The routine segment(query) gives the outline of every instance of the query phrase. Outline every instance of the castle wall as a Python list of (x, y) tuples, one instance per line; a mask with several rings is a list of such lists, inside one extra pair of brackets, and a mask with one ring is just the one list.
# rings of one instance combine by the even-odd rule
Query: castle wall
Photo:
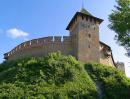
[(108, 49), (105, 49), (104, 51), (104, 47), (107, 47), (101, 44), (100, 45), (100, 63), (106, 65), (111, 66), (115, 66), (113, 58), (112, 51)]
[[(48, 55), (50, 53), (54, 52), (61, 51), (62, 54), (69, 55), (73, 55), (74, 53), (74, 47), (73, 45), (70, 37), (66, 36), (63, 37), (63, 41), (62, 42), (61, 37), (57, 36), (58, 37), (48, 37), (36, 39), (29, 41), (23, 43), (14, 48), (13, 50), (8, 53), (6, 53), (6, 56), (9, 58), (6, 60), (12, 60), (28, 57), (32, 56), (33, 57), (40, 57)], [(100, 63), (103, 64), (111, 66), (115, 66), (113, 59), (112, 53), (109, 48), (106, 48), (108, 47), (100, 43)], [(105, 55), (106, 51), (109, 51), (110, 55), (108, 56)], [(90, 61), (90, 59), (86, 60), (84, 61)], [(86, 52), (86, 54), (90, 53), (91, 52)], [(103, 50), (105, 47), (105, 51)], [(89, 57), (89, 58), (93, 59), (90, 57)]]
[(110, 57), (106, 57), (101, 51), (100, 56), (101, 54), (100, 63), (102, 64), (110, 66), (116, 66), (114, 65), (111, 55)]
[(91, 15), (87, 13), (87, 10), (86, 13), (80, 12), (76, 13), (74, 17), (72, 19), (70, 23), (67, 28), (70, 32), (70, 36), (64, 36), (62, 41), (62, 37), (58, 36), (52, 37), (46, 37), (32, 40), (22, 43), (9, 52), (3, 55), (6, 60), (13, 60), (28, 57), (40, 57), (48, 55), (50, 53), (60, 51), (62, 54), (75, 56), (79, 61), (86, 62), (94, 62), (101, 63), (106, 65), (115, 66), (112, 54), (111, 48), (105, 44), (101, 43), (99, 40), (99, 27), (100, 23), (104, 20), (102, 20)]
[(64, 36), (63, 38), (63, 42), (61, 39), (62, 37), (58, 37), (58, 36), (56, 37), (48, 37), (37, 39), (36, 39), (29, 41), (23, 43), (14, 48), (13, 50), (8, 53), (6, 53), (6, 56), (8, 56), (8, 60), (13, 60), (26, 57), (35, 56), (33, 57), (45, 56), (49, 54), (50, 53), (54, 52), (61, 51), (62, 54), (68, 55), (70, 54), (71, 56), (72, 52), (71, 41), (69, 37)]

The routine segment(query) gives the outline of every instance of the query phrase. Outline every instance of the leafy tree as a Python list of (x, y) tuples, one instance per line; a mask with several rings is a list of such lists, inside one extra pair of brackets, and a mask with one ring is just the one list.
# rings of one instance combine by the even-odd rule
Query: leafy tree
[(118, 5), (115, 6), (115, 10), (113, 10), (111, 14), (109, 16), (109, 22), (110, 20), (109, 28), (115, 31), (116, 33), (115, 38), (120, 45), (125, 47), (128, 52), (128, 54), (126, 55), (130, 56), (130, 0), (118, 0), (116, 1)]

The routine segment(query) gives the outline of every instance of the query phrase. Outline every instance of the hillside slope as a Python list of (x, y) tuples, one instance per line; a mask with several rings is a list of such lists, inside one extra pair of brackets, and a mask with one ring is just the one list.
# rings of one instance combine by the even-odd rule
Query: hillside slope
[(82, 65), (76, 60), (71, 56), (64, 56), (59, 53), (53, 53), (46, 57), (42, 58), (34, 58), (19, 60), (15, 61), (5, 62), (0, 66), (0, 98), (20, 98), (32, 98), (44, 99), (45, 98), (50, 99), (54, 99), (81, 98), (87, 98), (92, 99), (97, 97), (97, 92), (95, 84), (93, 82), (85, 71)]
[(77, 61), (74, 57), (61, 55), (60, 53), (52, 53), (46, 57), (40, 58), (28, 58), (20, 60), (5, 62), (1, 64), (0, 65), (0, 98), (5, 99), (16, 99), (20, 98), (25, 99), (31, 98), (32, 99), (36, 98), (41, 99), (101, 99), (99, 98), (106, 99), (129, 99), (130, 95), (130, 79), (126, 78), (124, 74), (114, 68), (109, 67), (100, 65), (100, 64), (84, 64)]
[(85, 68), (90, 77), (92, 78), (96, 85), (98, 90), (98, 92), (100, 96), (100, 98), (105, 99), (130, 99), (130, 79), (126, 77), (124, 73), (121, 71), (117, 70), (117, 69), (112, 67), (106, 66), (99, 64), (85, 64)]

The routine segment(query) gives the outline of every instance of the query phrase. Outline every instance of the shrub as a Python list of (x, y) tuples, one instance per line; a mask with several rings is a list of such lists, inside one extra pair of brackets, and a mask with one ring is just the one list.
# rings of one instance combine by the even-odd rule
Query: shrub
[(77, 61), (74, 57), (70, 56), (66, 56), (62, 55), (58, 52), (59, 53), (52, 53), (45, 57), (38, 58), (32, 57), (34, 58), (29, 58), (13, 61), (7, 61), (0, 65), (0, 98), (25, 98), (29, 98), (34, 99), (32, 98), (51, 99), (60, 99), (81, 98), (94, 99), (98, 97), (96, 87), (92, 80), (90, 78), (86, 71), (84, 70), (84, 66)]
[(104, 95), (103, 99), (129, 99), (130, 97), (130, 79), (126, 77), (124, 73), (120, 71), (113, 67), (101, 65), (102, 64), (86, 64), (85, 67), (88, 73), (92, 78), (95, 82), (99, 82), (101, 83), (103, 88), (101, 89), (104, 91), (103, 95)]
[(130, 91), (130, 79), (126, 78), (126, 76), (120, 71), (115, 68), (98, 64), (84, 64), (77, 61), (74, 57), (70, 56), (61, 55), (61, 53), (57, 52), (59, 53), (52, 53), (45, 57), (38, 58), (34, 57), (27, 58), (13, 61), (7, 61), (0, 64), (0, 98), (5, 99), (37, 99), (35, 98), (42, 99), (101, 99), (129, 99), (130, 95), (129, 93)]

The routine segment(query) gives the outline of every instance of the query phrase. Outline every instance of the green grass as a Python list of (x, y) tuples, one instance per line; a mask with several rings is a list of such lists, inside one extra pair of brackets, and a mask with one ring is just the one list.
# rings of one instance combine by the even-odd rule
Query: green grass
[[(3, 62), (0, 66), (0, 99), (98, 99), (102, 98), (103, 99), (129, 99), (130, 95), (129, 93), (130, 91), (130, 79), (126, 78), (124, 74), (120, 71), (119, 71), (115, 68), (110, 67), (101, 65), (102, 64), (84, 64), (77, 61), (74, 57), (61, 55), (60, 53), (52, 53), (46, 57), (38, 58), (27, 58), (19, 60)], [(101, 84), (100, 88), (102, 91), (101, 95), (100, 93), (99, 93), (97, 81)]]

